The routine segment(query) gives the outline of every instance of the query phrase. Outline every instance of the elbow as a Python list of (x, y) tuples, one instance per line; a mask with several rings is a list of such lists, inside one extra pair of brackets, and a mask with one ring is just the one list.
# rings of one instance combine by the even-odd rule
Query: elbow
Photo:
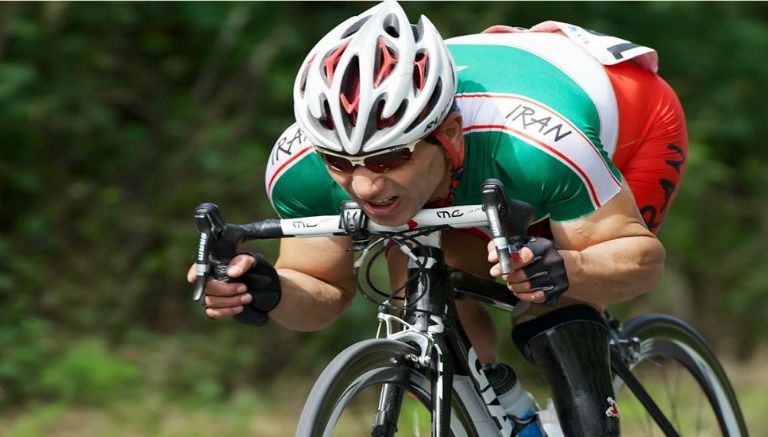
[(640, 282), (645, 284), (639, 294), (645, 294), (652, 290), (660, 281), (664, 273), (666, 256), (666, 251), (662, 243), (658, 239), (653, 238), (643, 257), (642, 267), (640, 269), (643, 273), (645, 280)]

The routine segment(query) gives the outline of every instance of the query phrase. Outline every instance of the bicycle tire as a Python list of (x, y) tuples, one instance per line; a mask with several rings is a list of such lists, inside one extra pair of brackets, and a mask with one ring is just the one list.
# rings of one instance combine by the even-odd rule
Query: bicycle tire
[[(337, 420), (352, 398), (366, 388), (383, 384), (395, 384), (411, 392), (429, 412), (432, 404), (429, 378), (412, 367), (404, 357), (408, 355), (417, 353), (415, 348), (402, 342), (383, 339), (371, 339), (356, 343), (346, 349), (331, 361), (316, 381), (306, 401), (299, 420), (296, 437), (333, 437)], [(452, 404), (451, 434), (455, 436), (475, 436), (479, 435), (455, 391)], [(373, 418), (375, 411), (371, 411), (370, 417)]]
[[(667, 362), (673, 362), (681, 367), (695, 382), (704, 397), (697, 398), (690, 396), (685, 397), (699, 404), (705, 403), (716, 420), (712, 420), (712, 427), (718, 427), (723, 436), (748, 436), (747, 428), (733, 388), (722, 366), (712, 349), (701, 335), (688, 324), (674, 317), (663, 314), (647, 314), (632, 319), (623, 326), (623, 333), (626, 339), (637, 338), (640, 342), (638, 353), (632, 359), (629, 364), (631, 371), (639, 380), (640, 369), (647, 364), (653, 369), (663, 369)], [(681, 429), (682, 421), (691, 418), (682, 418), (676, 425), (677, 432), (684, 437), (692, 433), (690, 424), (685, 424), (685, 428)], [(679, 405), (675, 406), (673, 401), (670, 407), (661, 409), (670, 420), (676, 418)], [(614, 380), (614, 389), (618, 396), (623, 383), (617, 376)], [(663, 391), (670, 395), (669, 381), (662, 381)], [(622, 418), (623, 435), (627, 435), (624, 431), (635, 432), (626, 429)], [(654, 381), (646, 381), (643, 385), (646, 389), (649, 382), (652, 387)], [(708, 429), (703, 431), (708, 435), (715, 429)], [(656, 396), (652, 396), (655, 402), (660, 403)], [(709, 417), (710, 414), (698, 412)]]

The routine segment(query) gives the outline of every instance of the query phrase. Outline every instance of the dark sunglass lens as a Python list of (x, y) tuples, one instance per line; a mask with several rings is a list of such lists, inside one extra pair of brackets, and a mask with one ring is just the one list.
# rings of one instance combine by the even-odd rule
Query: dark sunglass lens
[(354, 166), (349, 160), (345, 158), (327, 154), (322, 154), (321, 152), (321, 156), (328, 166), (337, 171), (346, 173), (350, 173), (354, 170)]
[(401, 149), (378, 155), (365, 159), (365, 163), (366, 167), (375, 172), (380, 173), (395, 169), (405, 164), (412, 157), (412, 152), (406, 148)]

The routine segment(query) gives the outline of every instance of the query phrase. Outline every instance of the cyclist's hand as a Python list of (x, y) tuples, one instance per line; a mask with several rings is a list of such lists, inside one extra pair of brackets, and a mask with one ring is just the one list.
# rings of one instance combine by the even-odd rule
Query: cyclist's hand
[[(235, 316), (243, 311), (243, 306), (251, 303), (253, 299), (251, 294), (247, 290), (246, 284), (235, 282), (226, 282), (210, 279), (207, 284), (205, 290), (206, 298), (205, 296), (206, 313), (210, 318), (218, 319)], [(228, 266), (227, 274), (230, 278), (238, 279), (255, 264), (256, 260), (254, 257), (248, 254), (241, 254), (233, 257)], [(188, 271), (187, 278), (188, 282), (195, 283), (197, 279), (196, 275), (195, 264)]]
[(519, 256), (511, 258), (511, 272), (507, 275), (502, 274), (495, 246), (492, 240), (488, 245), (488, 261), (494, 264), (490, 271), (491, 276), (500, 277), (507, 283), (507, 287), (521, 300), (526, 302), (555, 304), (561, 294), (568, 289), (568, 281), (563, 260), (552, 242), (543, 238), (531, 238), (525, 246), (520, 249)]

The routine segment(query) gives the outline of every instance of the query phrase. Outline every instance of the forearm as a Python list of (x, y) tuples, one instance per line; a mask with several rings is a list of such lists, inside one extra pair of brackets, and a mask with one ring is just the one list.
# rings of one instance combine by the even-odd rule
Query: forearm
[(602, 306), (625, 301), (648, 291), (656, 285), (664, 270), (665, 251), (660, 242), (653, 236), (632, 236), (607, 241), (589, 247), (581, 251), (569, 250), (561, 250), (569, 282), (569, 289), (563, 295)]
[(279, 324), (289, 329), (297, 331), (312, 331), (319, 330), (329, 325), (338, 318), (343, 311), (348, 307), (354, 294), (354, 287), (346, 284), (338, 286), (332, 285), (304, 273), (290, 269), (279, 268), (277, 271), (280, 277), (282, 292), (281, 300), (278, 306), (269, 313), (270, 318)]

